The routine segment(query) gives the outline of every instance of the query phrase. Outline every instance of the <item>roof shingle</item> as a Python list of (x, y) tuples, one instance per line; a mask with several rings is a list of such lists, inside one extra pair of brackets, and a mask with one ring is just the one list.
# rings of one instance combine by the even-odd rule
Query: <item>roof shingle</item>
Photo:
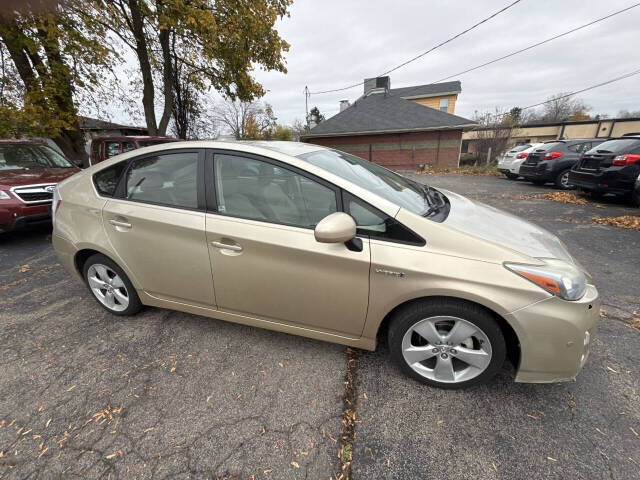
[(346, 109), (321, 123), (310, 130), (303, 138), (309, 138), (319, 136), (326, 136), (356, 134), (401, 132), (471, 127), (477, 125), (473, 121), (418, 104), (412, 101), (401, 98), (396, 92), (407, 89), (396, 89), (386, 93), (373, 93), (359, 99)]

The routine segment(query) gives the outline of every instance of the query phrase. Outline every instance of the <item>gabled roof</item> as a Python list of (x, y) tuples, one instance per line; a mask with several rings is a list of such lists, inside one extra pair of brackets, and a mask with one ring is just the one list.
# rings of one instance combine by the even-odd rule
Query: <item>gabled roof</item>
[(80, 121), (80, 128), (86, 130), (104, 130), (121, 129), (138, 130), (145, 131), (148, 129), (146, 127), (136, 126), (131, 126), (119, 124), (102, 120), (89, 117), (79, 117)]
[(408, 87), (390, 89), (389, 93), (404, 98), (420, 98), (432, 96), (436, 96), (446, 94), (457, 94), (461, 92), (461, 81), (452, 81), (450, 82), (446, 82)]
[(394, 93), (373, 93), (359, 99), (351, 106), (313, 128), (301, 138), (324, 137), (342, 135), (357, 135), (451, 129), (464, 129), (475, 127), (476, 123), (468, 119), (436, 110), (405, 99)]

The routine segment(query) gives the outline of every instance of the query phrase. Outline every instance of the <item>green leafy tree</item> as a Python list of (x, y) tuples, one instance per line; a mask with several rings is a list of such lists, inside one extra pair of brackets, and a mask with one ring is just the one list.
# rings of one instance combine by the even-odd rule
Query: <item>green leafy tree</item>
[(324, 121), (325, 119), (324, 115), (320, 113), (319, 108), (315, 106), (310, 110), (309, 115), (309, 123), (313, 126), (317, 125)]
[[(266, 70), (286, 71), (283, 55), (289, 47), (274, 28), (275, 21), (287, 14), (291, 0), (91, 0), (88, 6), (78, 7), (78, 12), (90, 21), (100, 23), (112, 32), (136, 55), (142, 80), (142, 103), (147, 127), (151, 135), (165, 135), (171, 116), (177, 112), (174, 103), (179, 94), (183, 96), (177, 100), (183, 102), (179, 108), (190, 108), (186, 102), (185, 93), (202, 92), (211, 87), (233, 100), (250, 101), (263, 95), (264, 91), (251, 75), (253, 68), (259, 66)], [(156, 116), (156, 85), (159, 85), (162, 107), (159, 121)]]
[(0, 13), (0, 50), (2, 65), (0, 84), (0, 136), (40, 136), (52, 138), (68, 158), (87, 164), (88, 160), (85, 148), (85, 141), (79, 126), (77, 99), (80, 90), (92, 90), (100, 84), (102, 70), (109, 66), (114, 53), (104, 42), (105, 30), (99, 23), (84, 21), (75, 14), (68, 1), (58, 1), (49, 9), (32, 10), (28, 2), (23, 5), (20, 11), (3, 9)]

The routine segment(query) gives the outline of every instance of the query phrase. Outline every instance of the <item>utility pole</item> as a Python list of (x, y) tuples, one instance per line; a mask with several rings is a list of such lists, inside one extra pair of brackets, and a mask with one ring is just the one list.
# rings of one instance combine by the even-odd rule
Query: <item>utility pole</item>
[(305, 117), (306, 123), (306, 130), (309, 131), (310, 127), (309, 119), (308, 102), (310, 95), (311, 95), (309, 90), (307, 86), (306, 85), (304, 90), (305, 98), (305, 109), (306, 113)]

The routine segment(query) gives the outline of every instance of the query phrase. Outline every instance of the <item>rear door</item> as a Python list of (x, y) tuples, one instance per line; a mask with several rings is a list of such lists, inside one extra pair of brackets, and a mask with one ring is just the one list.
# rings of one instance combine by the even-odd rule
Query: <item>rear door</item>
[(203, 183), (204, 151), (196, 148), (156, 152), (138, 157), (131, 161), (119, 181), (115, 197), (108, 200), (103, 210), (104, 227), (111, 243), (120, 258), (134, 274), (146, 292), (160, 298), (208, 306), (215, 305), (211, 271), (205, 233), (205, 200)]
[(218, 308), (227, 312), (353, 336), (361, 336), (368, 308), (370, 258), (369, 241), (365, 237), (361, 251), (350, 251), (345, 244), (326, 244), (315, 241), (314, 227), (322, 218), (341, 209), (339, 189), (311, 175), (273, 160), (239, 153), (220, 151), (207, 162), (207, 203), (210, 209), (205, 222)]

